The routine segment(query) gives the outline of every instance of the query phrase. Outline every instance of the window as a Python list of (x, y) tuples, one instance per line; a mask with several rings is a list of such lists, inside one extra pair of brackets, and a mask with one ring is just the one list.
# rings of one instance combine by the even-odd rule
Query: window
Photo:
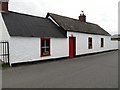
[(104, 40), (105, 39), (101, 38), (101, 47), (104, 47)]
[(41, 56), (50, 56), (50, 38), (41, 38)]
[(90, 36), (88, 39), (88, 49), (92, 49), (92, 38)]

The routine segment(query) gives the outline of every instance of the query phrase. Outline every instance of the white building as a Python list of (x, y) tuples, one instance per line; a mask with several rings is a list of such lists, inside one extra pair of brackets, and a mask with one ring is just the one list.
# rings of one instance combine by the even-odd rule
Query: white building
[(46, 18), (38, 17), (19, 13), (10, 11), (8, 11), (8, 3), (6, 2), (1, 2), (2, 9), (0, 10), (2, 11), (0, 17), (0, 43), (0, 55), (1, 55), (0, 59), (5, 62), (8, 62), (10, 65), (15, 63), (28, 62), (42, 60), (59, 58), (66, 57), (74, 57), (78, 55), (88, 54), (92, 53), (96, 53), (106, 51), (117, 49), (118, 49), (118, 46), (117, 41), (111, 41), (111, 35), (106, 31), (99, 26), (99, 25), (87, 22), (86, 21), (86, 17), (83, 12), (80, 15), (78, 20), (63, 16), (55, 14), (49, 13), (47, 14)]

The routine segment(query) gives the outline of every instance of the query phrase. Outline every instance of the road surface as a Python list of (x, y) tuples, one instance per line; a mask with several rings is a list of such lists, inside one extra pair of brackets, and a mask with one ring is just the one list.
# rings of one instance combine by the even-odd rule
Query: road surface
[(3, 81), (3, 88), (117, 88), (118, 86), (118, 51), (110, 51), (112, 52), (108, 52), (99, 54), (85, 56), (81, 56), (79, 57), (53, 61), (47, 62), (39, 62), (38, 64), (28, 65), (23, 65), (16, 67), (14, 67), (3, 70), (3, 75), (2, 73)]

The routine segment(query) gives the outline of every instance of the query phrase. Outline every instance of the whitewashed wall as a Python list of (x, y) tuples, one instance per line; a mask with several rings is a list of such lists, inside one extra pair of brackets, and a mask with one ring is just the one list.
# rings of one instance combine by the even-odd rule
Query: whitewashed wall
[[(51, 56), (40, 57), (41, 53), (40, 46), (41, 48), (40, 44), (41, 46), (40, 42), (40, 38), (26, 37), (11, 37), (10, 42), (10, 63), (27, 62), (31, 61), (42, 60), (56, 58), (65, 57), (69, 56), (69, 38), (51, 38)], [(117, 41), (111, 41), (111, 38), (108, 36), (95, 35), (89, 34), (85, 34), (72, 32), (68, 32), (67, 35), (68, 37), (72, 35), (71, 34), (76, 37), (76, 55), (80, 55), (90, 53), (96, 52), (100, 52), (114, 49), (118, 49), (118, 45)], [(93, 39), (93, 49), (88, 49), (88, 37), (92, 37)], [(100, 46), (101, 38), (104, 38), (104, 46), (102, 49)]]
[(41, 47), (40, 44), (41, 46), (40, 42), (40, 38), (35, 38), (31, 37), (33, 38), (27, 37), (11, 37), (10, 42), (11, 42), (10, 45), (10, 61), (11, 63), (26, 62), (30, 61), (41, 60), (53, 58), (65, 57), (68, 56), (68, 51), (67, 53), (68, 49), (67, 44), (67, 39), (65, 38), (51, 38), (51, 56), (40, 57), (40, 50), (41, 52), (40, 47)]
[(10, 40), (10, 36), (7, 30), (7, 28), (2, 17), (1, 12), (0, 14), (0, 42), (3, 41), (9, 41)]
[[(71, 34), (76, 37), (76, 54), (78, 55), (90, 53), (97, 52), (106, 51), (107, 50), (118, 49), (118, 43), (115, 41), (111, 41), (111, 37), (109, 36), (98, 35), (88, 34), (80, 33), (72, 32), (68, 32), (67, 35), (67, 37), (71, 36)], [(92, 37), (93, 47), (92, 49), (88, 49), (88, 37)], [(104, 46), (105, 47), (101, 48), (100, 44), (101, 46), (100, 42), (101, 44), (101, 38), (104, 38)]]
[(0, 42), (2, 39), (2, 17), (0, 12)]
[[(2, 37), (2, 21), (1, 12), (0, 14), (0, 41), (1, 43)], [(2, 53), (2, 47), (0, 43), (0, 54)], [(1, 55), (0, 57), (0, 61), (2, 59)]]
[[(1, 12), (0, 14), (0, 42), (6, 41), (9, 42), (10, 38), (10, 36), (7, 30), (6, 26), (2, 17)], [(0, 55), (2, 51), (2, 47), (0, 43)], [(0, 58), (1, 59), (2, 59), (1, 55)]]

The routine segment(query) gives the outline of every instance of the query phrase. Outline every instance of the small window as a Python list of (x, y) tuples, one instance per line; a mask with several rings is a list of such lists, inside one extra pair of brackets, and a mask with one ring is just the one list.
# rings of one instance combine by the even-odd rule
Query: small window
[(41, 56), (50, 56), (50, 38), (41, 38)]
[(105, 39), (101, 38), (101, 47), (104, 47), (104, 40)]
[(88, 39), (88, 49), (92, 49), (92, 38), (90, 36)]

